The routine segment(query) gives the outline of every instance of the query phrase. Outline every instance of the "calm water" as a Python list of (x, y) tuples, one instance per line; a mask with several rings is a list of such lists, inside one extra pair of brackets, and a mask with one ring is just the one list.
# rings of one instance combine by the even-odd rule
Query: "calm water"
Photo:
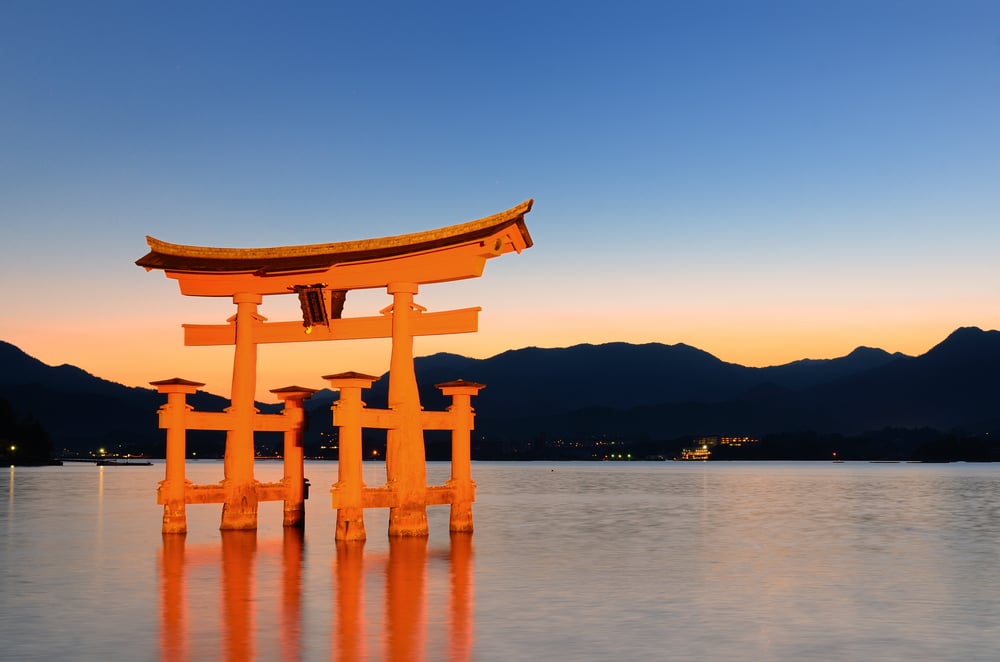
[[(304, 536), (282, 531), (280, 502), (261, 504), (258, 533), (219, 533), (220, 505), (188, 506), (189, 535), (162, 538), (155, 490), (164, 466), (15, 468), (4, 471), (0, 483), (6, 503), (0, 511), (0, 658), (12, 660), (336, 660), (340, 659), (459, 660), (996, 660), (1000, 651), (1000, 465), (951, 464), (661, 463), (473, 463), (480, 494), (475, 508), (476, 534), (450, 539), (447, 507), (431, 507), (429, 540), (388, 542), (385, 511), (367, 512), (368, 543), (337, 549), (327, 488), (336, 478), (336, 463), (306, 463), (312, 487)], [(221, 462), (188, 464), (188, 476), (198, 484), (221, 479)], [(265, 462), (256, 466), (259, 480), (280, 479), (281, 463)], [(428, 471), (433, 484), (447, 479), (448, 464), (434, 464)], [(381, 464), (364, 467), (368, 484), (383, 483)]]

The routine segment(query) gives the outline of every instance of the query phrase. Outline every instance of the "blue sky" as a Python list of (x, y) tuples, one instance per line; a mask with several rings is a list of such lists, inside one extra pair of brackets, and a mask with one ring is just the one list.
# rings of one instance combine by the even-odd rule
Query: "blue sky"
[[(1000, 4), (993, 2), (561, 2), (445, 3), (57, 2), (8, 0), (0, 6), (0, 215), (4, 237), (0, 280), (0, 336), (48, 363), (73, 363), (101, 376), (133, 385), (180, 374), (227, 393), (230, 349), (183, 348), (179, 324), (220, 322), (233, 313), (232, 302), (181, 297), (174, 282), (134, 266), (149, 235), (181, 244), (265, 246), (341, 241), (423, 230), (479, 218), (535, 198), (528, 223), (535, 247), (491, 262), (481, 280), (424, 287), (417, 301), (433, 310), (481, 305), (479, 334), (417, 340), (417, 354), (443, 350), (484, 357), (510, 348), (610, 341), (688, 343), (747, 366), (844, 355), (859, 344), (921, 354), (959, 325), (1000, 328), (1000, 186)], [(315, 347), (262, 347), (262, 371), (275, 387), (295, 382), (317, 387)], [(372, 340), (323, 349), (320, 374), (350, 369), (380, 373), (388, 367), (387, 343)], [(386, 303), (385, 292), (351, 293), (345, 315), (371, 314)], [(282, 301), (261, 309), (271, 319), (292, 319), (297, 303)]]

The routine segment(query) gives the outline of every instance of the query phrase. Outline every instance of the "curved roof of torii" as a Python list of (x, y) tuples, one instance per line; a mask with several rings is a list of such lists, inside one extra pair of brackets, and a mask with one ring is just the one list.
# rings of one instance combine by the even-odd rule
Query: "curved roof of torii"
[(190, 272), (253, 272), (262, 275), (293, 271), (324, 269), (339, 263), (384, 259), (452, 246), (487, 237), (511, 225), (516, 225), (526, 248), (533, 244), (524, 221), (524, 216), (531, 208), (534, 200), (530, 199), (517, 206), (489, 217), (432, 230), (386, 237), (331, 243), (263, 248), (232, 248), (208, 247), (173, 244), (146, 236), (151, 251), (134, 263), (149, 270), (155, 269)]
[(385, 286), (387, 279), (419, 283), (438, 282), (479, 276), (485, 259), (533, 246), (523, 217), (532, 208), (533, 200), (529, 199), (517, 206), (489, 217), (432, 230), (386, 237), (343, 242), (266, 248), (223, 248), (173, 244), (146, 236), (151, 251), (134, 263), (149, 270), (162, 269), (170, 277), (178, 280), (183, 294), (206, 296), (222, 296), (241, 291), (268, 294), (286, 293), (307, 274), (329, 279), (331, 290)]

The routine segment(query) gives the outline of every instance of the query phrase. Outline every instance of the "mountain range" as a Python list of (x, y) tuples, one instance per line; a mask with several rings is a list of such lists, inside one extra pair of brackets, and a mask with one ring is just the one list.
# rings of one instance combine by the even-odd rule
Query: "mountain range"
[[(924, 354), (915, 357), (862, 346), (836, 359), (794, 361), (790, 364), (759, 368), (728, 363), (690, 345), (608, 343), (549, 349), (531, 347), (507, 351), (483, 360), (445, 353), (416, 358), (415, 368), (425, 409), (442, 410), (449, 404), (433, 385), (459, 378), (487, 385), (472, 402), (477, 412), (474, 455), (491, 455), (484, 448), (538, 441), (615, 439), (656, 441), (708, 435), (760, 437), (785, 434), (862, 435), (887, 429), (932, 430), (968, 436), (1000, 433), (1000, 332), (968, 327), (958, 329)], [(0, 397), (21, 415), (42, 423), (57, 450), (84, 451), (99, 446), (115, 448), (128, 445), (162, 450), (164, 433), (157, 428), (156, 411), (165, 399), (153, 389), (130, 387), (104, 380), (71, 365), (49, 366), (0, 340)], [(324, 389), (308, 400), (307, 451), (331, 432), (329, 407), (337, 394)], [(221, 451), (220, 433), (189, 432), (189, 446), (204, 445), (206, 454)], [(388, 376), (384, 374), (363, 397), (370, 407), (385, 406)], [(188, 402), (201, 410), (222, 410), (228, 401), (201, 391)], [(278, 405), (258, 404), (261, 411), (277, 411)]]

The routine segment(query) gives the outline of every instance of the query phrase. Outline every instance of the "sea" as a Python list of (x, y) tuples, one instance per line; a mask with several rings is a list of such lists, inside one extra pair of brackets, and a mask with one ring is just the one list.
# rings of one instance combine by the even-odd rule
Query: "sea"
[[(306, 462), (311, 487), (304, 529), (284, 529), (281, 502), (261, 503), (256, 532), (220, 532), (221, 505), (189, 505), (187, 535), (163, 535), (155, 491), (165, 472), (162, 460), (147, 466), (100, 466), (78, 463), (55, 467), (10, 467), (0, 477), (0, 660), (483, 660), (908, 660), (1000, 660), (1000, 465), (841, 462), (472, 462), (478, 489), (474, 535), (448, 533), (448, 506), (430, 506), (428, 538), (389, 540), (385, 510), (366, 510), (367, 542), (337, 545), (328, 487), (336, 481), (337, 462)], [(222, 480), (221, 461), (188, 461), (187, 478), (198, 484)], [(281, 479), (281, 461), (258, 461), (254, 472), (262, 482)], [(369, 486), (384, 483), (384, 464), (365, 462), (364, 479)], [(428, 482), (441, 485), (449, 476), (449, 463), (429, 463)]]

